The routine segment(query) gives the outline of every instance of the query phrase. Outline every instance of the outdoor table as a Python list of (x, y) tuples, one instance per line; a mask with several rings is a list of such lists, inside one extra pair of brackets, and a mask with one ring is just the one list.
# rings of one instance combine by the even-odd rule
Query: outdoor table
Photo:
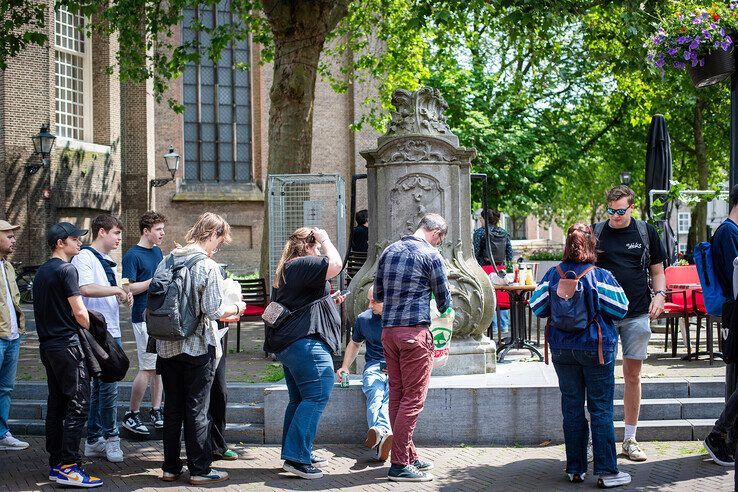
[(504, 291), (509, 292), (510, 304), (510, 336), (504, 339), (497, 350), (498, 358), (498, 362), (502, 362), (507, 354), (512, 349), (529, 349), (532, 355), (537, 355), (541, 361), (545, 360), (539, 351), (531, 341), (525, 340), (525, 333), (526, 333), (525, 320), (526, 294), (536, 289), (536, 285), (493, 285), (495, 290)]

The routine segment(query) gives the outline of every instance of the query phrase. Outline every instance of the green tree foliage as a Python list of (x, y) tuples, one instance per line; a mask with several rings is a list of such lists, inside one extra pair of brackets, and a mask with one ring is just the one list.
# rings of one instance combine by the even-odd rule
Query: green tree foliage
[[(212, 28), (184, 17), (185, 8), (216, 5), (218, 0), (115, 0), (107, 4), (89, 0), (57, 0), (70, 8), (80, 8), (93, 19), (93, 28), (118, 35), (121, 48), (117, 58), (121, 78), (137, 81), (153, 78), (156, 97), (163, 97), (170, 82), (181, 75), (186, 64), (204, 56), (216, 61), (230, 41), (250, 35), (263, 46), (263, 60), (274, 62), (269, 133), (269, 172), (308, 172), (311, 164), (312, 108), (316, 76), (326, 78), (340, 92), (361, 81), (377, 88), (365, 99), (366, 110), (355, 126), (369, 123), (379, 129), (387, 120), (391, 90), (429, 85), (439, 88), (449, 104), (448, 120), (464, 145), (478, 149), (474, 170), (490, 175), (489, 203), (512, 215), (534, 214), (566, 224), (576, 220), (594, 220), (602, 215), (604, 191), (618, 182), (620, 171), (631, 171), (633, 188), (643, 197), (646, 136), (652, 114), (663, 113), (673, 140), (674, 178), (694, 188), (710, 188), (724, 179), (727, 165), (729, 97), (727, 84), (695, 91), (683, 71), (667, 70), (664, 76), (647, 63), (645, 43), (661, 17), (675, 14), (681, 3), (666, 0), (605, 2), (600, 0), (510, 0), (502, 3), (485, 0), (230, 0), (237, 21)], [(43, 5), (35, 0), (4, 1), (6, 24), (0, 43), (0, 66), (25, 46), (44, 43)], [(201, 43), (181, 43), (173, 37), (174, 28), (184, 21), (201, 34)], [(481, 204), (481, 191), (475, 189), (475, 200)]]

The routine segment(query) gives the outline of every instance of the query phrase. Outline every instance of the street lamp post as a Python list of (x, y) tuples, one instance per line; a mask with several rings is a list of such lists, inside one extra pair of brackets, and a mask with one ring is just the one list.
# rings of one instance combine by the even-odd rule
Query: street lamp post
[(149, 201), (151, 202), (152, 189), (163, 186), (174, 180), (180, 161), (180, 155), (174, 151), (174, 147), (170, 145), (167, 153), (163, 155), (167, 168), (171, 174), (171, 178), (159, 178), (151, 179), (150, 182)]
[(32, 175), (39, 171), (43, 167), (50, 165), (50, 155), (55, 142), (56, 136), (49, 132), (48, 125), (42, 123), (40, 131), (37, 135), (31, 137), (34, 148), (34, 155), (39, 155), (41, 158), (41, 164), (35, 163), (28, 163), (25, 167), (27, 174)]

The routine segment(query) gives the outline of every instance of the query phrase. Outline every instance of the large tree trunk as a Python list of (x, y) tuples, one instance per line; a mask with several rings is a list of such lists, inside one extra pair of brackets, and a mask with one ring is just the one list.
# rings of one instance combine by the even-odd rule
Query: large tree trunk
[[(263, 10), (271, 27), (275, 44), (274, 73), (270, 95), (271, 103), (269, 117), (267, 170), (270, 175), (283, 173), (302, 174), (310, 172), (312, 143), (313, 109), (318, 63), (327, 36), (347, 13), (349, 0), (263, 0)], [(268, 228), (269, 213), (267, 196), (265, 211), (261, 255), (261, 276), (267, 278), (269, 251)]]
[[(704, 139), (703, 128), (703, 124), (704, 120), (703, 113), (705, 102), (698, 98), (694, 108), (694, 119), (693, 126), (695, 157), (697, 166), (698, 184), (699, 189), (706, 190), (708, 186), (708, 172), (706, 144)], [(694, 208), (691, 215), (690, 236), (688, 241), (691, 245), (695, 245), (703, 241), (707, 240), (707, 203), (703, 201), (698, 203)]]

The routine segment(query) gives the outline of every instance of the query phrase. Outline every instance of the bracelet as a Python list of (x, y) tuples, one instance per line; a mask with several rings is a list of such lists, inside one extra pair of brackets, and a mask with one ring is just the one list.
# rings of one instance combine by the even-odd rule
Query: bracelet
[(659, 290), (654, 292), (654, 295), (662, 295), (665, 299), (666, 297), (666, 291), (662, 290)]

